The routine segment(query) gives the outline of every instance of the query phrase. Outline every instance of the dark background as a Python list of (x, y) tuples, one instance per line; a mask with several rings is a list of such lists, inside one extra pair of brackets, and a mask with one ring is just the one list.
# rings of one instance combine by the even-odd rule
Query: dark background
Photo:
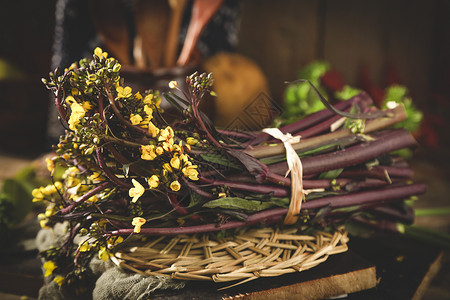
[[(425, 112), (426, 118), (420, 139), (424, 147), (431, 151), (444, 153), (450, 139), (448, 131), (449, 122), (447, 117), (450, 112), (450, 20), (448, 16), (450, 9), (450, 2), (443, 0), (424, 1), (419, 0), (373, 1), (344, 0), (338, 1), (321, 0), (317, 1), (301, 0), (268, 1), (246, 0), (241, 3), (240, 29), (236, 51), (255, 61), (263, 70), (268, 79), (272, 96), (276, 100), (281, 99), (284, 88), (284, 81), (296, 79), (298, 70), (307, 63), (317, 59), (329, 61), (334, 69), (341, 73), (347, 83), (361, 87), (363, 78), (369, 79), (373, 85), (383, 88), (390, 77), (395, 76), (396, 80), (408, 87), (415, 103)], [(56, 0), (42, 1), (3, 1), (0, 5), (0, 60), (13, 66), (19, 74), (0, 77), (0, 150), (17, 154), (34, 155), (47, 151), (48, 147), (45, 140), (48, 113), (51, 97), (40, 81), (50, 71), (55, 23)], [(86, 22), (89, 17), (86, 8)]]

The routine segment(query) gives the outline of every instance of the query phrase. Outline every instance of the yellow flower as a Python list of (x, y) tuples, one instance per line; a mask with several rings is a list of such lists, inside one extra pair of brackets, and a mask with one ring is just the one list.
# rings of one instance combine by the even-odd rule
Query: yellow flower
[(106, 261), (108, 260), (110, 256), (109, 252), (106, 247), (101, 247), (99, 251), (99, 259), (103, 260), (101, 261)]
[(80, 91), (78, 89), (74, 88), (72, 88), (71, 91), (72, 96), (76, 96), (81, 95)]
[(159, 128), (158, 128), (151, 122), (149, 122), (148, 125), (148, 132), (153, 136), (151, 137), (155, 137), (157, 136), (159, 132)]
[(197, 165), (188, 165), (182, 169), (183, 174), (187, 177), (192, 180), (198, 180), (198, 176)]
[(33, 188), (32, 195), (34, 198), (33, 197), (33, 202), (43, 201), (41, 200), (43, 200), (45, 196), (41, 190), (39, 189), (41, 188), (35, 188), (34, 190)]
[(131, 87), (128, 87), (128, 86), (124, 88), (120, 86), (119, 85), (116, 89), (117, 93), (117, 98), (127, 98), (132, 96), (132, 91)]
[(148, 96), (147, 94), (143, 100), (144, 103), (146, 104), (150, 104), (152, 103), (153, 95), (154, 94), (148, 94)]
[(148, 184), (150, 188), (154, 188), (158, 187), (159, 183), (159, 179), (156, 175), (152, 175), (148, 180)]
[(164, 167), (162, 168), (168, 171), (168, 172), (172, 172), (172, 169), (169, 163), (164, 163), (162, 167)]
[(181, 187), (181, 184), (176, 180), (174, 181), (170, 184), (170, 188), (174, 191), (179, 191)]
[(158, 155), (162, 155), (164, 153), (164, 149), (160, 146), (157, 146), (155, 151)]
[(98, 197), (95, 195), (93, 196), (92, 196), (86, 200), (86, 201), (90, 203), (94, 203), (98, 201)]
[(55, 193), (56, 193), (56, 187), (52, 184), (50, 184), (46, 186), (43, 190), (43, 194), (49, 196)]
[[(173, 129), (169, 126), (166, 127), (166, 128), (160, 131), (160, 136), (158, 137), (158, 141), (164, 141), (168, 142), (173, 145), (173, 139), (174, 133)], [(171, 142), (169, 141), (172, 140)]]
[(48, 261), (43, 264), (43, 268), (45, 269), (45, 273), (44, 276), (46, 277), (50, 276), (57, 267), (53, 261)]
[(180, 158), (183, 162), (187, 164), (191, 164), (191, 162), (189, 160), (189, 156), (185, 154), (181, 154), (180, 157)]
[(143, 98), (141, 94), (139, 93), (141, 92), (137, 92), (136, 94), (135, 92), (135, 98), (139, 100), (142, 100)]
[(85, 241), (81, 242), (78, 247), (78, 251), (81, 252), (86, 252), (90, 250), (91, 248), (91, 247), (87, 241), (86, 239)]
[(177, 81), (170, 81), (169, 84), (168, 84), (171, 89), (173, 89), (177, 87), (178, 85)]
[(92, 181), (94, 183), (98, 183), (104, 181), (105, 179), (101, 174), (100, 172), (94, 171), (89, 177), (88, 175), (88, 179)]
[(107, 52), (103, 52), (103, 51), (100, 47), (96, 47), (94, 51), (94, 54), (100, 58), (103, 56), (106, 59), (108, 55), (108, 53)]
[(155, 145), (141, 145), (141, 149), (140, 147), (141, 153), (141, 158), (144, 160), (152, 160), (156, 158), (157, 156), (157, 154), (155, 152)]
[(68, 123), (69, 123), (69, 127), (70, 129), (75, 131), (76, 129), (76, 125), (78, 125), (80, 121), (80, 119), (84, 117), (85, 115), (85, 111), (82, 105), (81, 105), (77, 102), (76, 102), (72, 96), (67, 96), (66, 100), (70, 105), (71, 110), (71, 114)]
[(153, 111), (150, 106), (146, 105), (144, 107), (144, 111), (150, 118), (151, 120), (153, 112)]
[[(165, 151), (170, 152), (174, 149), (173, 144), (173, 139), (172, 139), (170, 140), (168, 141), (170, 142), (163, 142), (163, 146), (162, 146)], [(170, 143), (171, 141), (172, 143), (172, 144)]]
[(145, 189), (137, 180), (133, 179), (132, 178), (132, 182), (134, 186), (133, 188), (130, 188), (129, 192), (129, 196), (132, 197), (132, 202), (135, 203), (138, 199), (138, 198), (142, 196), (145, 191)]
[(65, 277), (61, 276), (57, 276), (52, 280), (55, 281), (60, 287), (65, 281)]
[(61, 182), (59, 181), (55, 181), (54, 185), (58, 191), (61, 191), (63, 186)]
[(218, 197), (221, 198), (225, 198), (227, 196), (226, 193), (221, 192), (221, 193), (218, 194)]
[(180, 167), (180, 161), (179, 157), (175, 156), (171, 159), (170, 164), (174, 169), (179, 169)]
[(140, 124), (143, 119), (142, 118), (139, 114), (131, 114), (130, 117), (130, 123), (131, 121), (132, 125), (136, 125)]
[(136, 218), (133, 218), (132, 224), (134, 227), (134, 232), (136, 233), (140, 233), (142, 225), (143, 225), (147, 222), (146, 221), (144, 218), (138, 217), (134, 217)]
[(40, 224), (40, 225), (42, 229), (47, 229), (51, 228), (51, 227), (47, 225), (48, 221), (48, 220), (45, 215), (44, 213), (40, 213), (39, 215), (38, 213), (38, 217)]
[(55, 162), (52, 160), (54, 159), (46, 158), (45, 161), (47, 164), (47, 169), (49, 172), (53, 172), (53, 171), (55, 168)]
[(198, 140), (192, 137), (190, 137), (186, 138), (186, 140), (187, 144), (192, 145), (196, 145), (198, 142)]
[(85, 111), (89, 111), (92, 107), (92, 104), (88, 101), (83, 101), (82, 103), (82, 107), (83, 107)]
[(108, 249), (112, 249), (115, 246), (123, 242), (123, 237), (119, 236), (112, 236), (114, 237), (110, 237), (107, 241), (107, 245)]

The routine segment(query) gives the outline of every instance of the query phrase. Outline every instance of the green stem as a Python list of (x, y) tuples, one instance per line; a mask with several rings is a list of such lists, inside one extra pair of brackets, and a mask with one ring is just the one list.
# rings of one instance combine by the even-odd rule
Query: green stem
[(417, 208), (415, 209), (415, 213), (416, 217), (423, 216), (428, 216), (445, 215), (449, 215), (450, 213), (450, 207), (440, 207), (438, 208)]

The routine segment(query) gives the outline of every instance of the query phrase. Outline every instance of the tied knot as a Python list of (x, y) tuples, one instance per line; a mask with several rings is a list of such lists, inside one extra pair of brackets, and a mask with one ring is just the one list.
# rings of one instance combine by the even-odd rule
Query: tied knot
[(291, 172), (291, 199), (289, 209), (284, 220), (284, 224), (291, 224), (295, 223), (298, 219), (301, 207), (301, 203), (303, 199), (305, 194), (303, 188), (302, 180), (303, 174), (301, 161), (292, 144), (300, 142), (300, 136), (293, 136), (289, 133), (284, 134), (277, 128), (266, 128), (262, 130), (262, 131), (283, 142), (283, 144), (286, 150), (286, 159), (288, 166), (288, 170), (285, 175), (286, 176)]

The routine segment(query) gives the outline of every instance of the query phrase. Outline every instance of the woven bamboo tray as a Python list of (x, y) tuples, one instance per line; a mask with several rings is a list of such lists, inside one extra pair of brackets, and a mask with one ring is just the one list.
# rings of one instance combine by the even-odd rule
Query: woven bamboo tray
[(267, 227), (268, 228), (249, 229), (235, 236), (221, 239), (214, 233), (207, 233), (192, 235), (184, 235), (155, 237), (141, 245), (123, 249), (115, 253), (113, 261), (121, 267), (146, 276), (169, 276), (175, 279), (190, 280), (202, 280), (219, 282), (238, 281), (227, 288), (262, 277), (270, 277), (307, 270), (327, 260), (329, 256), (347, 251), (348, 233), (342, 228), (337, 229), (333, 234), (320, 231), (316, 232), (312, 235), (297, 235), (298, 228), (283, 229)]

